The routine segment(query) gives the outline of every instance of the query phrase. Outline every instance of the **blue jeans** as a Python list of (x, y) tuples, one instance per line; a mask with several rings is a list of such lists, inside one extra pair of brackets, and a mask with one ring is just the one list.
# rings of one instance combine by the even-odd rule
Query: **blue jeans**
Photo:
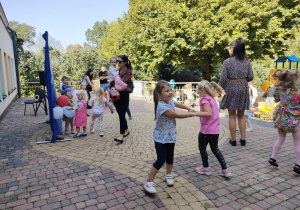
[(108, 87), (108, 83), (104, 84), (100, 84), (101, 89), (102, 88), (106, 88), (107, 92), (110, 93), (110, 89)]
[(131, 117), (131, 112), (129, 108), (129, 107), (128, 105), (127, 111), (126, 111), (129, 117)]
[(273, 104), (274, 100), (274, 97), (267, 97), (266, 102), (264, 103), (269, 103)]

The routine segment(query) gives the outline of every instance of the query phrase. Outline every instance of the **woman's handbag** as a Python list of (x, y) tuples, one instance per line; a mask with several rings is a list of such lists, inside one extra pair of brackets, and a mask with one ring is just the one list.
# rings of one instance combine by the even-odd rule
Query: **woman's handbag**
[(132, 93), (134, 88), (134, 84), (132, 80), (130, 80), (129, 84), (128, 82), (128, 86), (131, 90), (130, 93)]
[(119, 91), (116, 90), (115, 85), (115, 81), (111, 81), (110, 86), (110, 96), (113, 101), (116, 101), (120, 99), (120, 95)]

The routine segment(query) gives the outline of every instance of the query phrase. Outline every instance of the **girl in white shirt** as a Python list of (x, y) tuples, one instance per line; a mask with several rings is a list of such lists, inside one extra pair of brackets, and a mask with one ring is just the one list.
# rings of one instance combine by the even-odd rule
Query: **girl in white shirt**
[(104, 106), (106, 105), (110, 110), (113, 115), (113, 111), (109, 105), (105, 97), (104, 96), (104, 92), (103, 88), (99, 87), (96, 91), (95, 97), (94, 97), (90, 100), (93, 111), (93, 113), (91, 117), (90, 130), (90, 132), (93, 134), (95, 132), (94, 127), (94, 122), (97, 117), (99, 125), (100, 133), (100, 137), (102, 137), (104, 136), (103, 129), (103, 114)]

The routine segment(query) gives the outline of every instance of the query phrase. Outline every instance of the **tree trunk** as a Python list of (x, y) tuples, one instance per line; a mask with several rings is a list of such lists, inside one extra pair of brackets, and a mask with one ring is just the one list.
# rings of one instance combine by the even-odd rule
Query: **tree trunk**
[(202, 68), (202, 79), (209, 81), (211, 80), (211, 77), (212, 67), (209, 63), (208, 65)]

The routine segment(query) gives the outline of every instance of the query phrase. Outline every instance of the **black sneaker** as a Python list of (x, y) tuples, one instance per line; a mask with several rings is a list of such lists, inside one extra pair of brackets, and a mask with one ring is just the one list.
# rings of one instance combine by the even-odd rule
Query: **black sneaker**
[(244, 140), (240, 139), (240, 143), (242, 146), (246, 146), (246, 140)]
[(231, 138), (229, 142), (232, 146), (236, 146), (236, 144), (237, 146), (236, 141), (232, 141)]
[[(273, 166), (278, 167), (278, 164), (275, 159), (271, 158), (267, 161)], [(294, 169), (295, 171), (295, 166)]]
[(123, 140), (117, 139), (119, 138), (114, 138), (114, 141), (121, 143), (123, 143)]
[(296, 164), (294, 167), (293, 171), (298, 174), (300, 174), (300, 165)]
[(82, 133), (81, 135), (82, 137), (86, 137), (87, 135), (87, 133)]

